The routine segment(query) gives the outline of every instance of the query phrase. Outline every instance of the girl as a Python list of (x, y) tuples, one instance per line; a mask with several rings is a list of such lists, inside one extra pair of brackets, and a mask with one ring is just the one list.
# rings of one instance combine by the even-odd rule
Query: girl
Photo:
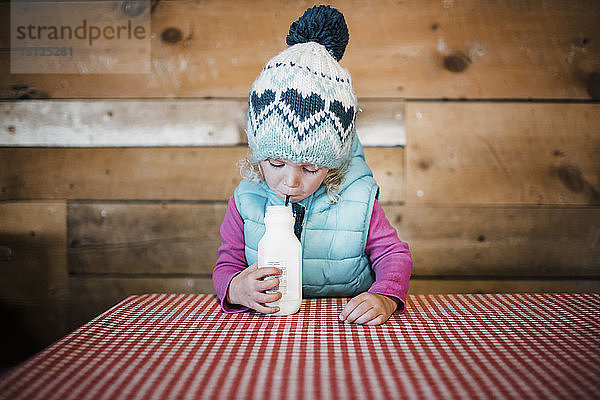
[(224, 312), (236, 312), (251, 309), (267, 314), (277, 312), (278, 308), (265, 305), (281, 299), (281, 293), (264, 293), (280, 284), (277, 278), (262, 280), (269, 276), (281, 274), (279, 269), (271, 267), (257, 268), (257, 244), (265, 230), (263, 219), (268, 205), (280, 205), (289, 199), (292, 203), (295, 220), (295, 232), (301, 242), (303, 250), (303, 297), (352, 297), (339, 315), (340, 321), (373, 325), (385, 323), (392, 313), (404, 311), (412, 262), (407, 244), (400, 241), (377, 200), (378, 188), (365, 161), (361, 144), (356, 136), (355, 123), (358, 106), (349, 73), (338, 64), (348, 41), (348, 33), (343, 14), (328, 6), (316, 6), (307, 10), (300, 19), (292, 24), (286, 41), (289, 47), (267, 63), (250, 90), (246, 132), (251, 153), (240, 165), (244, 178), (230, 199), (221, 230), (222, 241), (217, 262), (213, 272), (213, 284)]

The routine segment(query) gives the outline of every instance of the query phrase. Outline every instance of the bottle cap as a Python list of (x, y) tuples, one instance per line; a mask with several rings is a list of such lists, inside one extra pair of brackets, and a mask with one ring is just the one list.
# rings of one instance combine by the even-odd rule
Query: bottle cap
[(277, 215), (286, 215), (291, 214), (291, 208), (290, 206), (280, 205), (276, 205), (274, 206), (268, 206), (267, 208), (267, 212), (268, 214)]

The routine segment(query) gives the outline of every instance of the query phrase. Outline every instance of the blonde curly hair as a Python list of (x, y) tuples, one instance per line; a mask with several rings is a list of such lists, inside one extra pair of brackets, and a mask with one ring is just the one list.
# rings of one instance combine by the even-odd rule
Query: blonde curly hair
[[(339, 198), (338, 190), (346, 173), (348, 167), (348, 163), (344, 163), (341, 167), (329, 169), (324, 179), (322, 184), (325, 185), (326, 190), (331, 202), (337, 202)], [(250, 150), (244, 157), (237, 162), (238, 167), (242, 178), (248, 179), (251, 182), (260, 183), (264, 181), (264, 174), (260, 162), (252, 162), (252, 153)]]

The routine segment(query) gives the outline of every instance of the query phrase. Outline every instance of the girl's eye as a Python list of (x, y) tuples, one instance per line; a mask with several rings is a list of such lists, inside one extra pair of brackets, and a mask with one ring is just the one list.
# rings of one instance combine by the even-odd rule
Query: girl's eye
[(269, 164), (273, 167), (278, 168), (283, 167), (284, 164), (273, 160), (269, 160)]
[(316, 174), (318, 171), (318, 169), (314, 170), (306, 168), (304, 168), (304, 171), (310, 174)]

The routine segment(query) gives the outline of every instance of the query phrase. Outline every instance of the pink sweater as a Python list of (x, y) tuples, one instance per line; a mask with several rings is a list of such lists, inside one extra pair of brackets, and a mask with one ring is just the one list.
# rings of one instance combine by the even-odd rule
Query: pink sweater
[[(375, 281), (368, 292), (385, 295), (392, 296), (400, 301), (396, 313), (403, 312), (409, 285), (409, 281), (412, 265), (411, 255), (407, 244), (399, 240), (396, 232), (387, 219), (379, 202), (375, 200), (367, 238), (365, 251), (370, 261), (376, 276)], [(239, 214), (233, 195), (229, 200), (225, 217), (220, 229), (221, 237), (221, 245), (218, 251), (218, 259), (212, 274), (214, 288), (219, 298), (224, 312), (239, 312), (247, 308), (234, 306), (224, 301), (231, 279), (247, 266), (244, 249), (244, 237), (243, 220)]]

